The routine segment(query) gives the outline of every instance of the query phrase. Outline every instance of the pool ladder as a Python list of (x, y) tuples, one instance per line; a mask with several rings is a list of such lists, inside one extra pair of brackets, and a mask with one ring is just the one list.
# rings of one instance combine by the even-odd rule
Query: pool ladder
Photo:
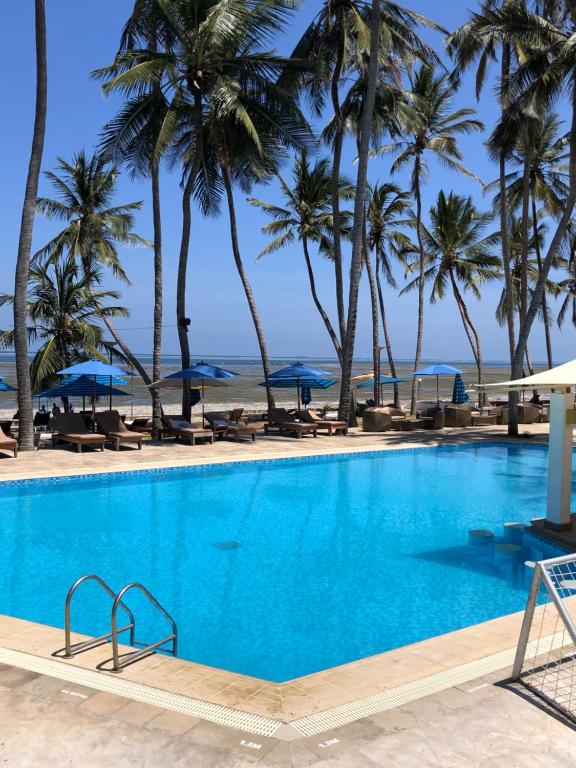
[[(51, 655), (61, 658), (70, 658), (110, 641), (112, 646), (112, 667), (106, 667), (110, 660), (99, 663), (96, 668), (100, 670), (119, 672), (125, 667), (157, 651), (162, 651), (177, 656), (177, 627), (174, 620), (148, 589), (138, 582), (131, 582), (115, 593), (103, 579), (94, 574), (88, 574), (78, 579), (69, 590), (65, 602), (65, 647)], [(80, 585), (89, 580), (97, 583), (113, 600), (111, 615), (111, 631), (98, 637), (92, 638), (75, 644), (71, 643), (71, 604), (73, 596)], [(164, 617), (171, 627), (171, 634), (153, 643), (145, 644), (138, 642), (135, 637), (135, 619), (131, 609), (122, 601), (126, 594), (135, 589), (142, 593), (159, 613)], [(141, 648), (120, 657), (118, 636), (129, 630), (129, 645)], [(118, 611), (120, 607), (126, 614), (129, 622), (118, 628)], [(161, 648), (170, 642), (172, 647)]]

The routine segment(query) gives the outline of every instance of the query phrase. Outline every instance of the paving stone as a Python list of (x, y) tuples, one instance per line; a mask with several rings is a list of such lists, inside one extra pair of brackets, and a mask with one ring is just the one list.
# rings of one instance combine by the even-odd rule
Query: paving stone
[(127, 698), (104, 692), (98, 692), (80, 705), (81, 708), (99, 715), (108, 715), (127, 705), (131, 700)]
[(26, 670), (13, 667), (10, 667), (0, 672), (0, 686), (11, 689), (20, 687), (39, 677), (39, 674)]
[(176, 735), (178, 735), (186, 732), (201, 722), (199, 718), (172, 711), (166, 710), (148, 722), (148, 727), (161, 729)]
[(127, 722), (135, 724), (142, 724), (147, 723), (159, 714), (163, 713), (163, 709), (146, 703), (134, 701), (130, 702), (113, 713), (114, 718)]

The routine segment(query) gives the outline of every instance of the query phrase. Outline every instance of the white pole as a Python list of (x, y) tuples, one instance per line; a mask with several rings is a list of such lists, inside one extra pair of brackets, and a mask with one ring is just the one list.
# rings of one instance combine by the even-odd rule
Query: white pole
[(568, 391), (551, 393), (550, 400), (548, 467), (548, 486), (546, 523), (549, 528), (563, 529), (571, 526), (570, 510), (572, 478), (572, 441), (573, 425), (569, 421), (568, 412), (574, 409), (574, 396)]

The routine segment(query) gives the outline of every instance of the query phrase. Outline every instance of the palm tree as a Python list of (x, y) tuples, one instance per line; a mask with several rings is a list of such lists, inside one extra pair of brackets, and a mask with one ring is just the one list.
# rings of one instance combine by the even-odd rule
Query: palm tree
[[(419, 251), (418, 312), (417, 337), (414, 370), (420, 366), (423, 338), (425, 277), (425, 252), (422, 223), (422, 211), (421, 190), (428, 173), (426, 154), (432, 154), (438, 162), (451, 169), (479, 181), (476, 176), (461, 163), (462, 157), (457, 144), (458, 136), (483, 129), (483, 123), (470, 117), (476, 111), (469, 108), (450, 111), (455, 88), (447, 74), (436, 75), (430, 67), (422, 65), (412, 78), (411, 87), (414, 108), (404, 118), (407, 137), (377, 149), (378, 153), (390, 152), (396, 156), (391, 167), (393, 175), (406, 166), (411, 165), (411, 185), (416, 207), (415, 225)], [(411, 398), (411, 413), (416, 409), (416, 383), (414, 379)]]
[[(430, 228), (422, 225), (422, 236), (425, 253), (424, 280), (432, 282), (431, 303), (444, 299), (449, 289), (456, 302), (477, 367), (479, 386), (484, 385), (483, 360), (479, 333), (471, 318), (464, 294), (469, 291), (480, 300), (480, 284), (500, 277), (500, 260), (493, 252), (494, 247), (499, 244), (499, 232), (484, 233), (492, 219), (492, 214), (478, 211), (473, 204), (472, 199), (450, 192), (447, 197), (441, 190), (436, 203), (430, 210)], [(407, 285), (403, 292), (418, 286), (419, 276)], [(419, 261), (409, 266), (409, 272), (419, 268)], [(484, 398), (481, 392), (480, 401)]]
[[(542, 260), (542, 268), (529, 299), (520, 328), (512, 362), (512, 379), (521, 376), (528, 339), (533, 323), (541, 308), (542, 298), (550, 271), (565, 241), (576, 202), (576, 52), (573, 45), (573, 33), (576, 23), (576, 9), (573, 4), (560, 2), (553, 19), (528, 11), (522, 3), (513, 3), (491, 14), (488, 27), (508, 39), (523, 39), (529, 47), (517, 69), (510, 77), (510, 85), (515, 101), (512, 106), (517, 112), (528, 116), (547, 112), (556, 98), (563, 92), (570, 94), (570, 127), (568, 137), (569, 146), (567, 195), (553, 235), (549, 241), (546, 255)], [(517, 434), (518, 427), (513, 400), (510, 407), (509, 434)]]
[[(410, 196), (393, 183), (381, 183), (369, 187), (369, 196), (366, 215), (368, 248), (375, 254), (376, 266), (375, 273), (380, 315), (389, 368), (392, 377), (396, 377), (396, 372), (383, 295), (381, 275), (388, 286), (397, 288), (392, 268), (392, 255), (405, 250), (408, 246), (408, 237), (401, 229), (409, 224), (407, 216), (410, 206)], [(394, 405), (399, 406), (399, 386), (394, 383)]]
[[(176, 306), (177, 322), (183, 368), (191, 365), (186, 310), (186, 284), (191, 228), (191, 204), (194, 194), (213, 187), (215, 180), (211, 175), (216, 167), (207, 139), (211, 136), (207, 126), (219, 112), (228, 125), (233, 121), (256, 141), (241, 93), (277, 74), (280, 58), (262, 49), (262, 45), (281, 30), (295, 7), (293, 0), (272, 0), (268, 2), (224, 2), (217, 0), (174, 0), (156, 4), (159, 24), (166, 33), (159, 50), (147, 48), (129, 49), (118, 54), (112, 66), (97, 73), (106, 79), (105, 91), (118, 89), (130, 96), (157, 85), (167, 102), (166, 114), (154, 148), (157, 158), (170, 149), (171, 159), (182, 167), (182, 229), (178, 267)], [(183, 412), (186, 417), (190, 412), (190, 389), (183, 388)]]
[[(331, 186), (332, 174), (330, 162), (327, 158), (317, 159), (312, 165), (307, 151), (303, 151), (297, 157), (294, 163), (290, 183), (279, 177), (280, 187), (283, 199), (283, 207), (274, 204), (251, 198), (249, 203), (259, 208), (273, 220), (262, 228), (263, 233), (274, 237), (258, 257), (275, 252), (290, 245), (297, 239), (301, 242), (312, 298), (325, 326), (340, 362), (342, 354), (340, 339), (318, 295), (313, 266), (310, 254), (310, 243), (317, 243), (324, 254), (332, 254), (333, 218), (331, 196)], [(342, 199), (350, 200), (354, 193), (352, 185), (345, 179), (341, 177), (339, 183), (340, 195)]]
[[(126, 163), (134, 177), (149, 177), (151, 182), (154, 258), (154, 285), (152, 379), (157, 382), (161, 377), (161, 359), (163, 304), (163, 276), (160, 174), (160, 158), (156, 155), (155, 148), (167, 114), (168, 104), (157, 81), (128, 99), (116, 116), (104, 126), (100, 152), (117, 164)], [(167, 31), (162, 25), (156, 0), (135, 0), (131, 14), (122, 33), (118, 54), (141, 47), (153, 51), (159, 49), (159, 40), (167, 41)], [(162, 409), (160, 391), (154, 387), (151, 391), (152, 401), (152, 424), (153, 434), (158, 434), (161, 428)]]
[[(529, 277), (528, 258), (528, 249), (534, 249), (539, 272), (542, 268), (542, 249), (543, 239), (538, 233), (539, 221), (544, 214), (557, 219), (561, 214), (564, 201), (568, 193), (567, 183), (568, 179), (566, 161), (568, 157), (567, 136), (559, 136), (560, 121), (557, 115), (549, 113), (541, 117), (524, 118), (517, 134), (517, 140), (508, 156), (514, 167), (506, 176), (508, 204), (512, 211), (522, 206), (523, 231), (521, 240), (524, 244), (521, 281), (522, 285), (522, 304), (526, 307)], [(547, 290), (543, 291), (542, 298), (542, 315), (544, 326), (548, 367), (553, 367), (553, 361), (549, 311), (547, 305)], [(527, 206), (530, 205), (530, 217), (526, 220)], [(532, 226), (532, 233), (527, 235), (529, 221)], [(499, 193), (495, 198), (495, 204), (499, 205)], [(492, 183), (487, 189), (496, 186)]]
[[(65, 227), (36, 254), (35, 258), (40, 264), (55, 263), (61, 258), (70, 255), (78, 261), (87, 280), (95, 275), (97, 267), (109, 268), (115, 276), (125, 282), (129, 282), (118, 255), (117, 245), (152, 247), (149, 243), (132, 231), (134, 212), (140, 209), (142, 202), (135, 202), (117, 206), (112, 205), (116, 187), (118, 171), (101, 156), (86, 157), (85, 152), (79, 152), (70, 163), (59, 157), (57, 172), (47, 172), (46, 176), (59, 194), (59, 198), (38, 198), (37, 205), (39, 212), (51, 219), (65, 221)], [(147, 385), (151, 382), (148, 374), (115, 329), (109, 316), (103, 316), (103, 322), (124, 356), (134, 367)]]
[[(478, 101), (485, 84), (488, 68), (491, 62), (497, 60), (500, 49), (500, 73), (498, 83), (498, 92), (502, 120), (510, 106), (510, 94), (509, 81), (513, 54), (520, 57), (522, 36), (513, 36), (505, 35), (500, 26), (493, 23), (495, 10), (506, 8), (519, 0), (485, 0), (480, 9), (474, 13), (470, 20), (448, 37), (447, 51), (455, 61), (456, 66), (453, 78), (456, 83), (463, 73), (478, 60), (478, 67), (476, 73), (476, 96)], [(505, 194), (507, 170), (507, 155), (503, 148), (495, 152), (499, 165), (499, 209), (502, 257), (505, 288), (508, 292), (512, 292), (512, 281), (510, 265), (509, 220), (508, 202)], [(514, 355), (515, 343), (514, 314), (510, 304), (507, 317), (508, 340), (511, 363)]]
[(35, 0), (36, 97), (33, 135), (23, 205), (15, 275), (13, 312), (14, 324), (14, 343), (18, 392), (19, 430), (19, 449), (23, 451), (34, 449), (32, 394), (28, 358), (27, 315), (27, 294), (30, 258), (37, 192), (44, 145), (47, 104), (47, 73), (45, 0)]
[[(114, 346), (103, 339), (104, 329), (102, 325), (104, 319), (128, 315), (127, 310), (119, 306), (103, 306), (108, 302), (119, 298), (118, 292), (93, 289), (100, 282), (101, 274), (97, 271), (87, 276), (81, 271), (80, 275), (74, 257), (68, 256), (47, 267), (34, 262), (31, 267), (28, 291), (28, 337), (31, 342), (40, 344), (30, 365), (32, 385), (35, 392), (54, 385), (58, 379), (57, 372), (88, 357), (107, 358)], [(14, 343), (15, 331), (0, 331), (0, 348), (11, 348)], [(4, 294), (0, 296), (0, 306), (13, 303), (15, 297)]]
[[(346, 334), (346, 316), (344, 290), (339, 182), (341, 171), (341, 162), (346, 126), (340, 96), (341, 84), (360, 63), (371, 59), (370, 46), (374, 31), (378, 25), (378, 56), (388, 63), (395, 61), (408, 65), (416, 58), (433, 64), (439, 61), (437, 55), (416, 33), (417, 26), (422, 25), (445, 33), (442, 28), (422, 15), (387, 0), (372, 5), (364, 0), (324, 0), (319, 11), (298, 42), (292, 53), (296, 66), (285, 74), (283, 81), (302, 92), (309, 98), (317, 114), (321, 114), (329, 97), (334, 114), (333, 153), (331, 190), (333, 221), (333, 248), (335, 271), (336, 298), (340, 339), (342, 345)], [(302, 61), (307, 62), (308, 67), (302, 67)]]

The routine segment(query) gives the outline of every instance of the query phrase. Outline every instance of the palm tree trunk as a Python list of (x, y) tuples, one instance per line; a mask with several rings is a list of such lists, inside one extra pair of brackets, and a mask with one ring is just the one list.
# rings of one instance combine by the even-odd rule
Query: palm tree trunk
[[(224, 160), (221, 164), (222, 177), (226, 193), (228, 206), (231, 241), (234, 259), (246, 297), (257, 337), (261, 357), (264, 376), (266, 380), (269, 378), (271, 371), (266, 341), (262, 325), (251, 286), (243, 264), (239, 247), (236, 216), (233, 192), (228, 168)], [(274, 399), (271, 390), (266, 388), (269, 411), (275, 407)]]
[(341, 242), (340, 201), (340, 170), (342, 150), (344, 138), (344, 127), (339, 98), (339, 88), (344, 58), (344, 43), (341, 38), (338, 47), (337, 59), (331, 81), (331, 96), (336, 124), (336, 130), (334, 139), (331, 184), (331, 197), (333, 228), (333, 252), (335, 272), (336, 299), (340, 337), (340, 345), (343, 346), (346, 333), (346, 319), (344, 301), (344, 291)]
[(528, 154), (524, 160), (524, 165), (522, 181), (522, 207), (521, 230), (521, 240), (522, 240), (520, 272), (520, 323), (524, 321), (528, 303), (528, 271), (529, 249), (529, 221), (530, 199), (530, 162)]
[[(551, 335), (550, 326), (547, 303), (547, 293), (545, 288), (542, 294), (542, 301), (541, 305), (542, 309), (544, 330), (547, 356), (547, 363), (549, 369), (553, 367), (553, 357)], [(537, 214), (536, 202), (533, 192), (532, 197), (532, 209), (533, 233), (538, 270), (539, 276), (542, 270), (542, 262), (540, 245), (538, 237)]]
[(450, 277), (454, 294), (459, 307), (465, 328), (465, 330), (467, 325), (472, 337), (467, 333), (476, 363), (478, 376), (479, 394), (478, 400), (481, 408), (485, 403), (486, 395), (482, 388), (485, 382), (484, 380), (483, 359), (479, 334), (471, 319), (466, 305), (458, 287), (454, 274), (450, 271)]
[[(568, 185), (568, 193), (558, 225), (551, 241), (534, 289), (524, 322), (520, 326), (519, 336), (514, 355), (512, 370), (512, 378), (519, 378), (522, 373), (522, 365), (531, 328), (541, 304), (546, 282), (548, 275), (568, 228), (576, 202), (576, 89), (572, 89), (571, 122), (569, 137), (570, 153), (568, 167), (569, 180)], [(517, 434), (517, 419), (516, 422), (516, 431), (512, 434)]]
[[(181, 353), (181, 364), (183, 369), (189, 368), (191, 363), (188, 333), (188, 320), (186, 316), (186, 288), (187, 268), (191, 226), (191, 200), (195, 175), (193, 168), (189, 174), (182, 194), (182, 231), (177, 275), (176, 298), (176, 312), (178, 336)], [(182, 388), (182, 414), (184, 419), (189, 421), (191, 416), (191, 390), (188, 382), (183, 379)]]
[(14, 305), (14, 343), (18, 392), (19, 436), (19, 447), (21, 451), (33, 450), (34, 446), (32, 393), (28, 357), (27, 317), (28, 281), (31, 246), (39, 177), (43, 152), (46, 122), (47, 102), (46, 18), (45, 13), (45, 0), (35, 0), (36, 97), (33, 135), (22, 212), (18, 251), (15, 272)]
[(322, 305), (317, 294), (315, 278), (309, 253), (307, 238), (303, 237), (302, 241), (304, 256), (308, 274), (312, 297), (316, 307), (324, 323), (335, 350), (340, 364), (342, 364), (342, 349), (329, 317)]
[(374, 273), (366, 242), (366, 238), (364, 235), (364, 261), (368, 278), (370, 292), (371, 306), (372, 334), (372, 347), (374, 382), (374, 400), (376, 407), (380, 407), (381, 403), (380, 365), (379, 322), (378, 298)]
[[(417, 335), (414, 368), (415, 372), (420, 366), (423, 340), (424, 307), (425, 293), (425, 255), (422, 234), (422, 210), (420, 184), (420, 158), (418, 155), (415, 160), (414, 171), (414, 191), (416, 206), (416, 226), (419, 254), (418, 299)], [(411, 393), (410, 411), (413, 415), (416, 411), (417, 386), (416, 377), (413, 377)]]
[[(396, 370), (392, 352), (392, 347), (388, 327), (379, 272), (379, 262), (377, 255), (376, 268), (376, 281), (382, 326), (387, 355), (391, 376), (396, 378)], [(399, 388), (397, 382), (393, 386), (393, 399), (394, 407), (398, 408), (400, 403), (399, 398)]]
[(355, 418), (351, 410), (351, 380), (357, 321), (358, 295), (363, 263), (363, 240), (367, 175), (370, 137), (375, 99), (379, 59), (380, 0), (372, 0), (370, 28), (370, 53), (365, 100), (360, 123), (357, 179), (356, 183), (352, 237), (352, 251), (347, 324), (345, 340), (343, 347), (343, 361), (339, 408), (339, 418), (348, 422)]
[[(161, 215), (159, 165), (155, 161), (151, 169), (152, 203), (154, 235), (154, 295), (152, 377), (154, 382), (161, 378), (162, 318), (163, 314), (163, 276)], [(158, 435), (162, 427), (161, 417), (162, 413), (162, 407), (159, 389), (151, 389), (152, 401), (152, 431), (154, 436)]]

